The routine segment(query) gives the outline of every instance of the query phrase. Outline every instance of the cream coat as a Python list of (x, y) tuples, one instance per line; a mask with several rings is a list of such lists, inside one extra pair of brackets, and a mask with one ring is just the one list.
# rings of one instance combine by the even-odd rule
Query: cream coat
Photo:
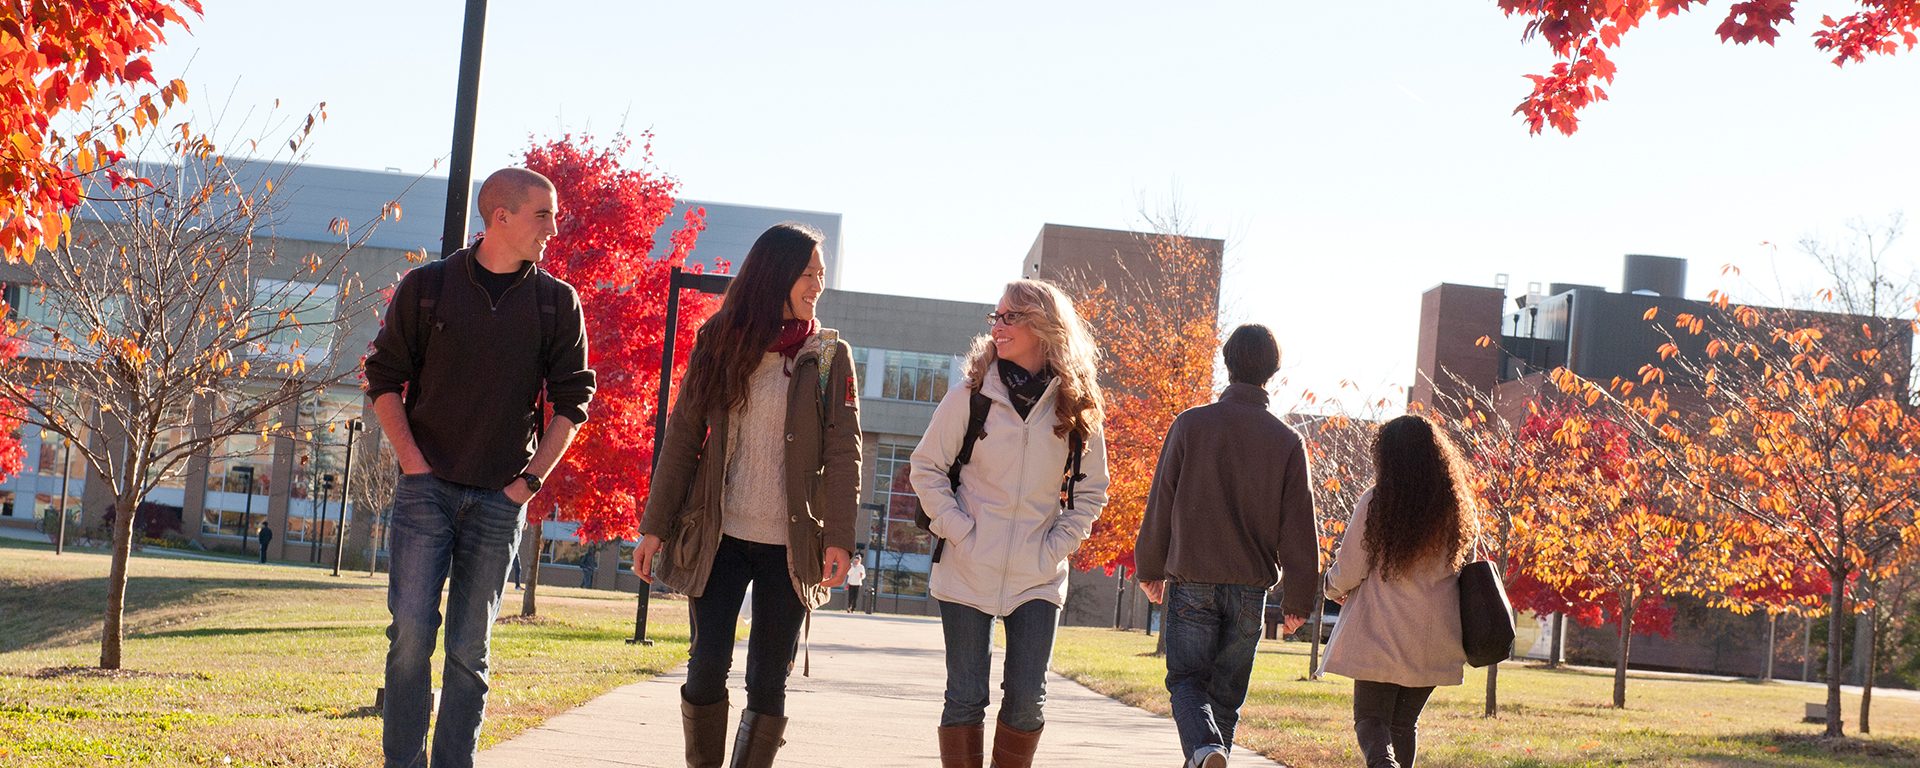
[(911, 482), (931, 521), (931, 531), (948, 541), (941, 561), (933, 565), (928, 589), (936, 599), (963, 604), (994, 616), (1005, 616), (1027, 600), (1040, 599), (1063, 606), (1067, 590), (1067, 559), (1087, 536), (1106, 503), (1108, 482), (1104, 438), (1098, 431), (1087, 438), (1081, 468), (1086, 477), (1075, 485), (1075, 508), (1067, 511), (1061, 503), (1061, 484), (1069, 450), (1068, 439), (1054, 434), (1057, 380), (1051, 384), (1024, 421), (1018, 415), (999, 376), (989, 374), (981, 390), (992, 402), (982, 436), (976, 441), (971, 459), (962, 469), (957, 500), (946, 473), (961, 448), (969, 414), (970, 379), (950, 388), (936, 409), (926, 433), (911, 457)]
[(1376, 578), (1363, 542), (1373, 492), (1371, 488), (1360, 496), (1334, 563), (1327, 576), (1326, 596), (1330, 599), (1346, 598), (1327, 651), (1325, 671), (1350, 678), (1413, 687), (1461, 685), (1466, 661), (1459, 617), (1458, 575), (1441, 555), (1431, 556), (1390, 582)]

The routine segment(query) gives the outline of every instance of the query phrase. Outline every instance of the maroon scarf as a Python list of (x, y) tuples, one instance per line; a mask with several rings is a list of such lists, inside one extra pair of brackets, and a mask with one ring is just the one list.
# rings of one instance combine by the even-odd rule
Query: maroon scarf
[(817, 320), (794, 320), (786, 320), (779, 335), (767, 351), (780, 353), (784, 357), (783, 370), (789, 378), (792, 374), (792, 363), (808, 339), (817, 332), (820, 326)]

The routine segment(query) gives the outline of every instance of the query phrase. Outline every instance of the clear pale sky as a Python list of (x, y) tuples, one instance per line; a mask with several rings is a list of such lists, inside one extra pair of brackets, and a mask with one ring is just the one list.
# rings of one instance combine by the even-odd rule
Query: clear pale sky
[[(1207, 235), (1228, 239), (1227, 318), (1268, 324), (1282, 340), (1289, 398), (1304, 387), (1328, 395), (1348, 379), (1373, 396), (1402, 401), (1413, 374), (1419, 293), (1441, 282), (1488, 285), (1507, 272), (1517, 293), (1530, 281), (1599, 284), (1618, 291), (1625, 252), (1689, 258), (1689, 296), (1726, 286), (1720, 269), (1731, 262), (1771, 288), (1776, 264), (1789, 288), (1814, 278), (1790, 245), (1808, 234), (1840, 235), (1848, 218), (1920, 213), (1920, 50), (1836, 69), (1809, 41), (1820, 17), (1858, 7), (1830, 0), (1804, 1), (1776, 47), (1723, 45), (1712, 34), (1726, 3), (1646, 25), (1613, 54), (1621, 73), (1574, 137), (1530, 136), (1512, 110), (1554, 60), (1543, 41), (1526, 42), (1491, 1), (1163, 3), (689, 3), (493, 0), (489, 11), (475, 174), (513, 163), (532, 137), (654, 131), (657, 166), (681, 180), (686, 198), (844, 213), (843, 286), (850, 290), (993, 302), (1045, 223), (1137, 229), (1139, 205), (1162, 206), (1175, 194)], [(184, 77), (200, 120), (225, 107), (228, 126), (281, 100), (286, 117), (324, 100), (331, 119), (317, 133), (310, 162), (420, 174), (448, 155), (463, 6), (458, 0), (335, 0), (324, 5), (205, 0), (206, 15), (155, 57), (156, 75)], [(1920, 248), (1910, 240), (1890, 254), (1909, 264)]]

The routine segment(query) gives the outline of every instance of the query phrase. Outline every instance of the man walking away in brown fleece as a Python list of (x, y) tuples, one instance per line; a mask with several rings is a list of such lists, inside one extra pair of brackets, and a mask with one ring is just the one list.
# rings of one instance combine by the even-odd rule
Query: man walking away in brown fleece
[(1278, 581), (1283, 582), (1283, 609), (1287, 633), (1301, 626), (1318, 592), (1317, 535), (1306, 452), (1299, 435), (1269, 411), (1265, 383), (1278, 371), (1280, 351), (1272, 333), (1262, 325), (1240, 325), (1221, 348), (1231, 382), (1216, 403), (1189, 409), (1176, 418), (1164, 442), (1134, 554), (1141, 586), (1151, 600), (1167, 604), (1164, 633), (1172, 711), (1189, 768), (1225, 768), (1263, 623), (1265, 593)]

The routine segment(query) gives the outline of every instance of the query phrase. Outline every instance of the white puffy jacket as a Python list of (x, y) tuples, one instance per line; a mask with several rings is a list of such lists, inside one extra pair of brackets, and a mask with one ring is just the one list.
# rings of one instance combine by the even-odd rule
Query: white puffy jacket
[(961, 447), (969, 415), (970, 379), (950, 388), (936, 409), (926, 433), (912, 455), (911, 483), (931, 521), (932, 532), (948, 541), (941, 560), (933, 565), (928, 589), (934, 598), (969, 606), (994, 616), (1004, 616), (1030, 599), (1043, 599), (1063, 607), (1067, 589), (1067, 559), (1087, 536), (1106, 503), (1109, 480), (1103, 435), (1097, 431), (1086, 439), (1081, 465), (1085, 478), (1076, 484), (1072, 511), (1061, 505), (1061, 486), (1069, 450), (1068, 438), (1055, 435), (1057, 380), (1050, 385), (1024, 421), (1018, 415), (999, 376), (989, 374), (981, 391), (992, 400), (981, 438), (976, 441), (970, 461), (962, 468), (957, 500), (946, 473)]

